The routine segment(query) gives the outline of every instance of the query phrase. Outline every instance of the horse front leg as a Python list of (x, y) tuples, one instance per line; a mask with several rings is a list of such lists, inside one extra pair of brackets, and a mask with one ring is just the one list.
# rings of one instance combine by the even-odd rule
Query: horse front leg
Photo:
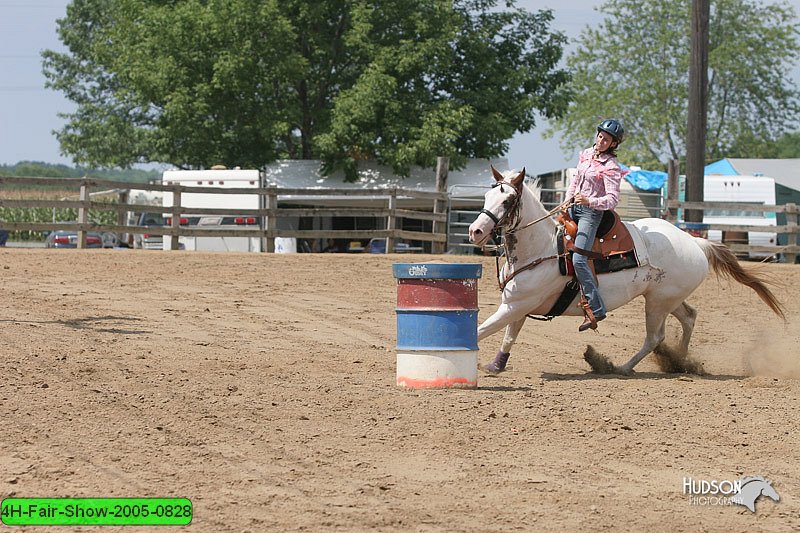
[(517, 316), (519, 312), (515, 313), (513, 309), (505, 305), (501, 305), (497, 311), (478, 328), (478, 341), (498, 331), (505, 326), (506, 330), (501, 348), (493, 361), (482, 367), (484, 371), (490, 374), (498, 374), (504, 371), (509, 357), (511, 348), (515, 342), (518, 335), (525, 321), (526, 316), (523, 312), (521, 318)]
[(525, 317), (506, 326), (506, 330), (500, 350), (496, 355), (493, 361), (483, 366), (482, 369), (489, 374), (495, 375), (505, 371), (508, 360), (510, 356), (510, 351), (515, 342), (520, 331), (525, 321)]

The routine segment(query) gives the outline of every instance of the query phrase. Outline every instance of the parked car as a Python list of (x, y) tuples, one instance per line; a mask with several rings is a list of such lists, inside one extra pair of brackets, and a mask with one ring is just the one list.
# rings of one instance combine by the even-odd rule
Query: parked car
[[(155, 250), (163, 250), (163, 235), (143, 234), (134, 234), (133, 237), (132, 247), (136, 249)], [(162, 227), (166, 225), (163, 215), (159, 213), (151, 213), (143, 212), (138, 215), (135, 225), (142, 226), (155, 226)]]
[[(78, 240), (78, 231), (62, 230), (57, 230), (48, 234), (45, 243), (45, 248), (77, 248)], [(87, 232), (86, 237), (86, 248), (104, 248), (103, 237), (100, 233), (94, 232)]]

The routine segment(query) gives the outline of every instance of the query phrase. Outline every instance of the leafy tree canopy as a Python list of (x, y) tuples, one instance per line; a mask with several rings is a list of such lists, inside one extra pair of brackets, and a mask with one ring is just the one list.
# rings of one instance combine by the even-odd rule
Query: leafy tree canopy
[[(620, 153), (627, 161), (649, 168), (663, 167), (669, 159), (682, 159), (685, 154), (690, 43), (691, 0), (607, 0), (600, 10), (606, 17), (602, 23), (582, 32), (577, 50), (567, 60), (573, 77), (569, 85), (575, 97), (565, 114), (554, 122), (554, 129), (563, 131), (564, 149), (575, 149), (589, 142), (601, 118), (620, 117), (626, 128), (626, 138)], [(707, 159), (714, 160), (729, 156), (758, 157), (755, 153), (746, 154), (746, 146), (766, 145), (781, 137), (788, 127), (794, 126), (799, 115), (798, 91), (788, 75), (798, 56), (798, 31), (794, 9), (786, 3), (764, 4), (756, 0), (711, 0), (708, 106)]]
[(567, 72), (556, 68), (566, 37), (550, 29), (551, 11), (528, 13), (506, 0), (500, 9), (497, 0), (356, 0), (351, 2), (286, 0), (73, 0), (57, 30), (69, 53), (43, 52), (44, 70), (50, 87), (61, 91), (78, 106), (57, 135), (63, 152), (79, 162), (97, 166), (128, 166), (134, 163), (163, 162), (186, 168), (204, 168), (216, 164), (257, 168), (278, 158), (323, 159), (327, 171), (342, 168), (353, 178), (358, 159), (374, 159), (405, 175), (413, 164), (433, 167), (436, 156), (448, 156), (456, 169), (470, 157), (496, 157), (506, 152), (508, 138), (534, 128), (536, 116), (556, 117), (567, 107)]
[(741, 158), (775, 158), (779, 159), (794, 158), (800, 158), (800, 132), (793, 132), (785, 134), (776, 140), (765, 140), (757, 138), (754, 136), (744, 136), (735, 143), (731, 148), (728, 157)]

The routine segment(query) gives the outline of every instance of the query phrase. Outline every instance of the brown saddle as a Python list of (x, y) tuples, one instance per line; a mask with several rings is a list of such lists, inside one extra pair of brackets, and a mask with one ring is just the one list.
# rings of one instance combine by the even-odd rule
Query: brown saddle
[[(614, 210), (604, 211), (591, 251), (579, 250), (592, 259), (602, 259), (632, 251), (635, 247), (633, 239), (629, 231)], [(577, 232), (577, 225), (565, 211), (559, 217), (559, 221), (563, 223), (565, 228), (563, 240), (564, 249), (570, 252), (575, 252), (574, 240)]]

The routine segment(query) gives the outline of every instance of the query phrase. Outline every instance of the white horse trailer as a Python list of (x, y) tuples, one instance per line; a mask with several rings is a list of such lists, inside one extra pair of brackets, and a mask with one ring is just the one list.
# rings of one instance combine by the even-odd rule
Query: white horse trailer
[[(747, 176), (735, 175), (731, 176), (707, 175), (704, 178), (704, 202), (739, 203), (758, 205), (776, 205), (775, 179), (762, 176)], [(757, 226), (765, 226), (766, 231), (744, 232), (709, 230), (708, 235), (709, 240), (731, 244), (748, 244), (752, 246), (775, 246), (777, 242), (777, 232), (767, 230), (769, 226), (776, 226), (776, 216), (774, 212), (721, 209), (710, 208), (704, 211), (703, 222), (707, 224), (727, 224)], [(748, 255), (752, 258), (768, 257), (770, 253), (752, 252)]]
[[(260, 188), (263, 174), (257, 170), (223, 169), (221, 170), (170, 170), (163, 173), (163, 184), (176, 184), (193, 187), (236, 188)], [(259, 195), (255, 194), (182, 193), (180, 205), (189, 208), (238, 209), (257, 209), (261, 208)], [(215, 236), (204, 237), (196, 236), (180, 236), (179, 242), (185, 250), (262, 252), (262, 239), (257, 237)], [(181, 225), (206, 229), (259, 229), (261, 225), (261, 218), (250, 215), (204, 215), (188, 214), (181, 217)], [(173, 206), (173, 193), (166, 191), (162, 194), (166, 225), (170, 225), (171, 221), (165, 211)], [(163, 246), (166, 251), (170, 246), (170, 239), (165, 237)]]

